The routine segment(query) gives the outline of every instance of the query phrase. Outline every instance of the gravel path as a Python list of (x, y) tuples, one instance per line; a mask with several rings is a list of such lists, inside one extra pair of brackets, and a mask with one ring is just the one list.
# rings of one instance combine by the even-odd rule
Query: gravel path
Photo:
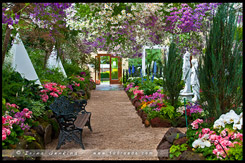
[[(86, 110), (92, 113), (91, 119), (92, 133), (86, 126), (83, 131), (83, 143), (85, 147), (85, 150), (81, 149), (80, 145), (73, 142), (68, 142), (56, 151), (67, 152), (63, 155), (55, 156), (43, 156), (42, 160), (158, 160), (156, 149), (157, 146), (168, 129), (169, 128), (153, 128), (151, 127), (145, 128), (141, 122), (141, 118), (137, 114), (133, 106), (129, 100), (126, 94), (123, 90), (117, 91), (105, 91), (93, 90), (91, 93), (91, 98), (88, 102)], [(58, 139), (56, 139), (46, 146), (46, 149), (53, 150), (55, 151), (58, 141)], [(180, 131), (185, 132), (187, 128), (178, 128)]]

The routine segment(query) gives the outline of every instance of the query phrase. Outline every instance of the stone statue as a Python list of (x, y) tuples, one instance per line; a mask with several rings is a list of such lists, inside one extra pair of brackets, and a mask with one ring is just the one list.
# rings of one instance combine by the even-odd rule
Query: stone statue
[(200, 87), (198, 78), (197, 73), (198, 67), (198, 63), (197, 59), (192, 59), (191, 61), (192, 65), (191, 72), (191, 80), (192, 90), (194, 94), (194, 98), (192, 98), (193, 103), (194, 102), (197, 101), (200, 97), (199, 93)]
[(191, 73), (190, 69), (191, 71), (190, 66), (190, 53), (188, 52), (187, 51), (184, 55), (183, 67), (183, 71), (182, 80), (184, 80), (185, 84), (185, 86), (183, 90), (181, 90), (181, 93), (191, 93), (190, 80), (190, 71)]

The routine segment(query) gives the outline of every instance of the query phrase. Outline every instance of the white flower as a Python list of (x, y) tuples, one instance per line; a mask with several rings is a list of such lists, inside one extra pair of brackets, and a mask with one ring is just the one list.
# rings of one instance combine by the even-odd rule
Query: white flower
[(132, 14), (131, 13), (127, 13), (128, 18), (129, 17), (132, 17)]
[[(211, 145), (211, 143), (203, 138), (199, 139), (201, 138), (199, 138), (192, 143), (193, 148), (195, 148), (202, 147), (200, 148), (210, 147)], [(207, 135), (209, 134), (204, 134)]]
[(216, 129), (218, 128), (219, 130), (221, 127), (225, 127), (225, 125), (223, 119), (217, 119), (214, 123), (213, 128)]
[(200, 138), (204, 141), (208, 140), (208, 139), (210, 135), (208, 134), (204, 134), (202, 138)]
[(233, 124), (233, 129), (236, 130), (238, 129), (239, 131), (242, 127), (242, 124)]
[(123, 10), (121, 11), (124, 16), (126, 13), (126, 12), (127, 11)]
[(198, 148), (200, 146), (201, 140), (202, 139), (199, 139), (195, 140), (192, 144), (193, 149), (194, 148)]
[(212, 144), (208, 141), (203, 141), (201, 144), (201, 148), (210, 147), (211, 145)]
[(13, 25), (8, 24), (8, 27), (11, 29), (15, 28), (12, 26)]
[(243, 117), (241, 117), (240, 120), (240, 124), (243, 125)]
[(108, 9), (109, 7), (105, 2), (105, 8)]
[(131, 8), (132, 11), (137, 9), (135, 7), (133, 4)]
[(239, 120), (239, 116), (233, 111), (235, 110), (231, 110), (227, 113), (226, 114), (227, 123), (230, 124), (234, 122), (238, 122)]
[(118, 19), (121, 19), (122, 17), (119, 13), (118, 15)]

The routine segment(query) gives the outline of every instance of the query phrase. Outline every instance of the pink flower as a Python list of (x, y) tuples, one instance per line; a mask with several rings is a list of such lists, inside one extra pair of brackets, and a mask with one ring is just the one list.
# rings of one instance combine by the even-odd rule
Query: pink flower
[(234, 146), (236, 144), (241, 145), (239, 142), (235, 141), (233, 142)]
[(10, 120), (11, 118), (12, 120), (12, 117), (8, 115), (6, 117), (6, 121)]
[(60, 95), (63, 94), (59, 91), (56, 92)]
[(213, 152), (214, 155), (217, 155), (218, 149), (214, 149)]
[(58, 90), (56, 88), (52, 88), (52, 90), (53, 92), (57, 92)]
[(80, 85), (80, 83), (74, 83), (76, 84), (74, 85), (79, 87)]
[(12, 133), (11, 132), (10, 129), (6, 128), (6, 130), (5, 130), (8, 136)]
[(206, 134), (210, 132), (210, 129), (208, 128), (203, 128), (202, 131), (203, 134)]
[(56, 93), (52, 92), (49, 94), (54, 97), (58, 97), (58, 95)]
[(6, 133), (4, 131), (4, 134), (2, 130), (2, 141), (6, 140)]
[(199, 137), (199, 138), (203, 138), (201, 137), (203, 136), (200, 132)]
[(15, 104), (11, 104), (11, 107), (17, 108), (18, 109), (20, 107)]
[(5, 124), (6, 123), (6, 119), (3, 115), (2, 117), (2, 124)]
[(28, 112), (30, 110), (28, 108), (24, 108), (23, 111), (24, 112)]
[(237, 133), (232, 133), (234, 134), (230, 136), (232, 140), (237, 138)]
[(201, 119), (196, 119), (195, 122), (194, 120), (192, 124), (191, 122), (192, 128), (193, 129), (198, 129), (198, 122), (199, 124), (203, 123), (203, 120)]
[(57, 84), (55, 83), (48, 83), (52, 86), (57, 86)]
[(221, 134), (220, 132), (221, 136), (225, 137), (227, 134), (225, 128), (222, 132), (221, 130)]
[(44, 94), (45, 95), (41, 95), (41, 97), (44, 103), (45, 102), (48, 100), (48, 97), (49, 99), (48, 95)]
[(214, 141), (217, 139), (217, 135), (213, 134), (209, 136), (209, 140)]
[(65, 89), (67, 87), (64, 85), (60, 85), (60, 88)]
[(237, 133), (236, 138), (240, 139), (242, 142), (243, 138), (243, 134), (239, 133)]
[(42, 93), (46, 93), (50, 91), (48, 90), (44, 90), (46, 89), (39, 91)]
[(15, 123), (16, 125), (19, 121), (19, 119), (15, 118), (14, 119), (9, 121), (9, 122), (11, 125)]

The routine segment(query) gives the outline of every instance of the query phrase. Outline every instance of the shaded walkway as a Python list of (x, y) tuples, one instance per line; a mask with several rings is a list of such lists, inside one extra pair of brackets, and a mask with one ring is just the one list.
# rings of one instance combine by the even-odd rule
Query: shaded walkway
[(106, 91), (110, 91), (123, 90), (123, 86), (118, 84), (110, 84), (112, 85), (108, 84), (99, 84), (101, 85), (96, 85), (96, 90)]
[[(88, 102), (88, 105), (86, 106), (86, 110), (92, 112), (91, 123), (93, 131), (92, 133), (86, 126), (83, 132), (83, 142), (86, 150), (81, 149), (81, 147), (73, 142), (69, 142), (62, 146), (58, 151), (67, 150), (73, 150), (79, 153), (75, 156), (59, 157), (46, 157), (42, 158), (43, 160), (47, 159), (82, 160), (104, 160), (131, 159), (135, 159), (158, 160), (156, 156), (156, 148), (159, 143), (164, 135), (168, 128), (154, 128), (150, 127), (146, 128), (144, 126), (141, 122), (141, 118), (136, 114), (134, 107), (129, 100), (126, 94), (123, 90), (119, 91), (103, 91), (95, 90), (91, 92), (91, 98)], [(46, 146), (47, 149), (55, 150), (58, 140), (56, 139)], [(125, 152), (131, 152), (131, 157), (129, 153), (125, 156)], [(185, 128), (180, 128), (181, 131), (185, 132)], [(152, 153), (145, 153), (148, 151)], [(138, 153), (132, 153), (133, 151)]]

